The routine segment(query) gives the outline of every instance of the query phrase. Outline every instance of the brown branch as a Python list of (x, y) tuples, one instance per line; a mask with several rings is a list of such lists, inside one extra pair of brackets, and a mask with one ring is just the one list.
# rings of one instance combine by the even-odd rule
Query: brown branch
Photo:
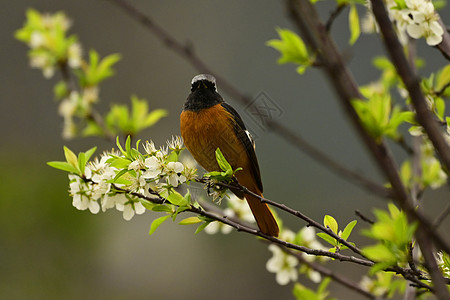
[(348, 4), (339, 4), (331, 13), (327, 22), (326, 23), (325, 27), (328, 32), (331, 30), (331, 27), (334, 21), (337, 17), (347, 5)]
[[(237, 189), (246, 194), (248, 194), (258, 198), (264, 203), (266, 203), (274, 207), (276, 207), (305, 221), (308, 225), (306, 226), (312, 226), (329, 235), (335, 239), (340, 243), (346, 246), (355, 253), (360, 255), (364, 257), (361, 252), (361, 250), (347, 241), (343, 239), (335, 233), (329, 228), (328, 228), (307, 216), (300, 212), (289, 207), (284, 204), (279, 203), (266, 198), (259, 195), (251, 191), (237, 182), (231, 183), (230, 184), (223, 182), (218, 182), (214, 184), (230, 189), (235, 190)], [(197, 180), (197, 182), (204, 183), (208, 183), (208, 179), (202, 178)]]
[(435, 220), (433, 224), (433, 228), (436, 229), (438, 228), (445, 219), (450, 213), (450, 204), (447, 204), (447, 206)]
[(436, 47), (443, 55), (447, 60), (450, 60), (450, 35), (448, 31), (444, 29), (446, 29), (446, 27), (439, 15), (439, 20), (438, 20), (440, 24), (444, 30), (444, 33), (442, 37), (443, 39), (441, 43), (436, 46)]
[[(174, 37), (155, 22), (147, 15), (138, 10), (131, 4), (124, 0), (107, 0), (119, 7), (131, 17), (142, 25), (163, 42), (166, 46), (188, 62), (197, 70), (203, 73), (207, 73), (215, 76), (221, 87), (230, 97), (240, 102), (245, 106), (249, 105), (253, 102), (252, 98), (245, 95), (234, 86), (210, 68), (194, 51), (192, 45), (180, 43)], [(346, 178), (347, 180), (364, 188), (370, 192), (381, 197), (389, 197), (389, 190), (365, 177), (359, 173), (348, 169), (344, 166), (334, 161), (328, 156), (302, 138), (297, 134), (280, 123), (271, 119), (268, 123), (268, 129), (272, 130), (316, 161), (335, 173)]]
[(359, 217), (364, 221), (372, 225), (375, 223), (373, 220), (366, 216), (362, 214), (359, 210), (355, 210), (355, 214)]

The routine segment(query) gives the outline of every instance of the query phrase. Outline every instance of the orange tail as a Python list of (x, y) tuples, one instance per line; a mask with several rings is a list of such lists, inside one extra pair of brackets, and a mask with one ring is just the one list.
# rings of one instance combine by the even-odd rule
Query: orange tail
[[(277, 237), (279, 233), (279, 228), (277, 223), (270, 209), (266, 203), (262, 203), (260, 199), (256, 197), (249, 195), (244, 195), (249, 205), (258, 225), (260, 231), (268, 235), (272, 236)], [(262, 193), (257, 193), (260, 194), (262, 197)]]

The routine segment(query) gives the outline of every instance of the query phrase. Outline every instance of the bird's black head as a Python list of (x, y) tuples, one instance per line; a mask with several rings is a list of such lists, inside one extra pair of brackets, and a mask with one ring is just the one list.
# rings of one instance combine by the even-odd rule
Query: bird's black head
[(216, 82), (215, 78), (211, 75), (207, 74), (201, 74), (194, 77), (191, 82), (191, 92), (186, 101), (184, 105), (184, 110), (198, 111), (202, 109), (208, 108), (220, 103), (224, 102), (223, 98), (218, 94), (216, 86)]

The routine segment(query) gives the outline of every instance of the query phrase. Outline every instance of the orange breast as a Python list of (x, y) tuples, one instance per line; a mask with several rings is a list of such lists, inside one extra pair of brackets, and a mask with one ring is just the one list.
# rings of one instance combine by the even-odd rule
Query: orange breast
[(198, 112), (188, 111), (183, 111), (180, 117), (181, 134), (187, 148), (200, 165), (208, 171), (220, 171), (215, 156), (216, 149), (219, 148), (227, 160), (233, 168), (241, 167), (248, 170), (248, 159), (244, 148), (241, 143), (237, 138), (233, 128), (232, 119), (232, 115), (219, 104), (210, 108), (204, 109)]

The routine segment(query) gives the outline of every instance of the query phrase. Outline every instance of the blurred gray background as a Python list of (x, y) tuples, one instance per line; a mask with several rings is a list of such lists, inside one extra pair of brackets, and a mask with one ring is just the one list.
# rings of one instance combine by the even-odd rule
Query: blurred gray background
[[(66, 141), (61, 138), (62, 118), (58, 116), (52, 89), (58, 77), (46, 81), (40, 71), (30, 69), (25, 45), (13, 39), (13, 32), (24, 24), (26, 8), (32, 7), (42, 12), (65, 11), (74, 23), (71, 32), (77, 34), (85, 50), (96, 49), (102, 56), (112, 53), (121, 53), (123, 59), (116, 65), (117, 75), (102, 84), (98, 110), (105, 112), (111, 103), (128, 103), (131, 94), (148, 99), (151, 108), (167, 108), (170, 115), (139, 136), (163, 144), (172, 135), (179, 134), (179, 112), (189, 92), (191, 78), (198, 73), (189, 63), (169, 50), (153, 35), (108, 1), (18, 0), (4, 1), (0, 13), (1, 25), (0, 68), (0, 124), (1, 128), (0, 161), (0, 299), (291, 299), (292, 286), (284, 287), (275, 283), (275, 275), (266, 271), (265, 263), (271, 256), (266, 244), (242, 233), (211, 236), (204, 233), (194, 235), (195, 227), (166, 222), (153, 236), (147, 236), (151, 221), (160, 215), (148, 212), (127, 222), (114, 210), (96, 215), (74, 209), (67, 192), (68, 180), (65, 173), (49, 168), (45, 163), (52, 160), (63, 160), (62, 146), (66, 145), (77, 153), (98, 144), (100, 151), (112, 148), (113, 144), (94, 138)], [(145, 1), (131, 1), (180, 41), (192, 43), (198, 55), (214, 70), (253, 99), (262, 92), (282, 110), (278, 120), (304, 137), (317, 147), (345, 165), (379, 182), (383, 182), (371, 160), (346, 119), (320, 70), (312, 69), (302, 76), (297, 75), (294, 66), (277, 65), (278, 52), (264, 45), (266, 41), (277, 37), (276, 26), (293, 28), (286, 15), (283, 1)], [(356, 218), (353, 210), (358, 209), (370, 216), (373, 207), (386, 208), (386, 201), (373, 196), (330, 172), (269, 130), (260, 128), (248, 114), (240, 113), (256, 137), (257, 151), (265, 189), (265, 196), (299, 210), (321, 222), (325, 214), (331, 214), (343, 225)], [(347, 10), (337, 20), (332, 32), (339, 45), (350, 54), (349, 64), (359, 84), (366, 84), (380, 75), (371, 65), (371, 57), (384, 54), (378, 37), (363, 35), (353, 48), (348, 49)], [(421, 71), (423, 75), (447, 63), (437, 51), (427, 47), (420, 40), (418, 53), (429, 62)], [(430, 215), (435, 216), (448, 200), (447, 188), (442, 191), (425, 193), (425, 205)], [(349, 263), (329, 262), (330, 267), (356, 281), (367, 269)], [(305, 223), (280, 211), (286, 226), (297, 232)], [(335, 296), (345, 299), (360, 297), (332, 283), (330, 287)], [(368, 241), (357, 233), (365, 225), (360, 220), (351, 239), (364, 244)], [(330, 2), (319, 3), (322, 16), (327, 17), (331, 9)], [(243, 112), (244, 107), (226, 94), (221, 93), (237, 110)], [(395, 144), (392, 149), (400, 162), (405, 155)], [(307, 278), (301, 276), (299, 282), (314, 287)], [(450, 11), (447, 7), (441, 14), (444, 18)], [(448, 220), (440, 228), (446, 228), (450, 225)]]

